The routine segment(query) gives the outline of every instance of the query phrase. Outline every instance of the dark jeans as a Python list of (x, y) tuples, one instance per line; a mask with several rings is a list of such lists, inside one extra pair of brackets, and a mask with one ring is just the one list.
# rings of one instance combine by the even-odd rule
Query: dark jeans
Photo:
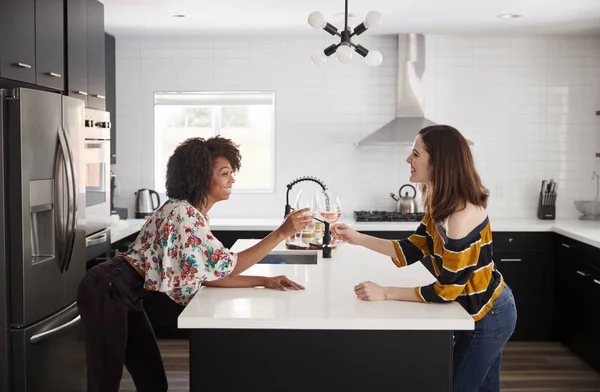
[(79, 286), (77, 302), (86, 336), (86, 352), (88, 387), (88, 392), (118, 392), (123, 372), (123, 365), (127, 368), (133, 379), (138, 392), (163, 392), (168, 390), (168, 385), (160, 351), (152, 328), (142, 305), (142, 298), (146, 292), (143, 288), (144, 278), (122, 257), (115, 258), (95, 266), (88, 271)]
[(517, 318), (517, 314), (515, 302), (511, 289), (506, 284), (501, 294), (494, 302), (493, 308), (480, 320), (475, 323), (475, 329), (471, 331), (455, 331), (455, 339), (453, 367), (454, 392), (500, 392), (500, 371), (502, 359), (502, 350), (514, 331)]

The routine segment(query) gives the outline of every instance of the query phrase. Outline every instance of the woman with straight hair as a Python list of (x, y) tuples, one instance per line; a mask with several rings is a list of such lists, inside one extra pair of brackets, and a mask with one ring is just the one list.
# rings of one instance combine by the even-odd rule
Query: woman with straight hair
[(475, 329), (471, 331), (456, 331), (453, 361), (453, 383), (455, 392), (500, 391), (500, 373), (503, 349), (514, 330), (517, 318), (515, 301), (511, 290), (492, 260), (492, 230), (487, 212), (488, 190), (484, 187), (476, 170), (468, 143), (458, 130), (448, 125), (434, 125), (422, 129), (416, 136), (412, 150), (406, 161), (410, 166), (410, 181), (420, 184), (425, 215), (415, 233), (403, 240), (386, 240), (359, 233), (344, 224), (337, 224), (332, 227), (332, 237), (352, 244), (362, 246), (391, 257), (396, 266), (403, 267), (429, 257), (436, 281), (431, 284), (415, 288), (395, 287), (382, 287), (372, 282), (363, 282), (354, 287), (355, 295), (363, 301), (392, 300), (438, 303), (458, 302), (474, 319)]

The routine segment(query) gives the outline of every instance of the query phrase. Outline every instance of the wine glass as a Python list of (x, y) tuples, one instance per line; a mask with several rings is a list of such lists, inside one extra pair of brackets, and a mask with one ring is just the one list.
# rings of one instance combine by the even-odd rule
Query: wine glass
[[(317, 215), (318, 203), (316, 195), (306, 192), (302, 189), (300, 189), (297, 196), (294, 204), (294, 208), (296, 211), (308, 208), (307, 214), (313, 218)], [(311, 222), (304, 230), (299, 233), (295, 233), (295, 238), (294, 242), (300, 244), (300, 243), (304, 244), (301, 238), (305, 238), (310, 241), (310, 232), (314, 233), (314, 222)]]
[[(341, 215), (341, 204), (337, 195), (335, 191), (331, 190), (325, 190), (319, 193), (318, 202), (318, 211), (320, 215), (323, 220), (331, 225), (337, 222)], [(331, 246), (342, 243), (344, 242), (340, 241), (335, 241), (335, 243), (330, 243), (323, 246)]]

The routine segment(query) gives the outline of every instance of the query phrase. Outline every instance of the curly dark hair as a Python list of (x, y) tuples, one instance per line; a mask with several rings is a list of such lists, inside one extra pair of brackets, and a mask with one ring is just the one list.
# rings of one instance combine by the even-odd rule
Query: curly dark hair
[(179, 145), (169, 159), (167, 164), (166, 183), (166, 193), (167, 197), (186, 201), (198, 208), (204, 207), (207, 203), (208, 193), (213, 174), (213, 168), (215, 161), (218, 157), (226, 158), (230, 163), (234, 172), (238, 172), (241, 166), (241, 157), (238, 145), (231, 140), (217, 136), (206, 139), (198, 137), (187, 139)]

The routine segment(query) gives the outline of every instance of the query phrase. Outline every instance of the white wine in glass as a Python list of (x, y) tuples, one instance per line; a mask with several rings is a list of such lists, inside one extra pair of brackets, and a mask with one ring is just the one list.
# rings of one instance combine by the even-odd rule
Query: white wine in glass
[[(323, 220), (331, 225), (337, 222), (341, 215), (341, 204), (337, 195), (334, 190), (326, 190), (319, 193), (318, 200), (318, 209), (320, 216)], [(339, 241), (335, 243), (342, 243)], [(329, 244), (330, 246), (334, 244)]]
[[(313, 218), (316, 217), (318, 204), (316, 195), (312, 195), (308, 192), (303, 192), (303, 189), (300, 189), (296, 198), (294, 205), (294, 210), (299, 211), (297, 210), (308, 209), (307, 214)], [(309, 225), (301, 232), (295, 234), (294, 243), (299, 245), (303, 244), (302, 238), (305, 237), (310, 238), (311, 232), (314, 237), (314, 222)]]

